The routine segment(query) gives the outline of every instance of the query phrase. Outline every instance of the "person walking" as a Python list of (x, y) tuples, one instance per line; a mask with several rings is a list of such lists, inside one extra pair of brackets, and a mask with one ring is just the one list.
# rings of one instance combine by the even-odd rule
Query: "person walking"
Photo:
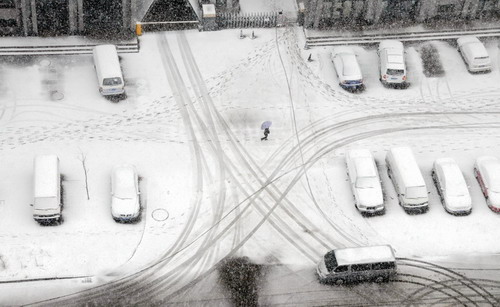
[(265, 128), (264, 131), (264, 137), (261, 138), (261, 142), (263, 140), (269, 140), (267, 139), (269, 134), (270, 134), (270, 132), (269, 128)]
[(264, 121), (261, 126), (261, 130), (264, 130), (264, 137), (261, 138), (261, 142), (263, 140), (268, 140), (268, 136), (270, 133), (270, 127), (272, 124), (272, 122), (270, 121)]

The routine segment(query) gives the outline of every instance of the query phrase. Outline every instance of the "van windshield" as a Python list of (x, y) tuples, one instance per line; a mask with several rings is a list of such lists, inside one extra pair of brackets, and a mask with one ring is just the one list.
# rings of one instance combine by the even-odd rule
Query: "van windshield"
[(335, 255), (333, 250), (329, 252), (324, 256), (325, 265), (328, 271), (329, 272), (330, 272), (335, 269), (338, 265)]
[(404, 70), (400, 69), (387, 69), (387, 73), (388, 75), (397, 76), (404, 75)]
[(103, 81), (103, 85), (107, 86), (120, 85), (122, 84), (122, 79), (120, 77), (116, 77), (114, 78), (104, 78)]
[(414, 199), (427, 197), (427, 191), (425, 186), (416, 186), (414, 187), (408, 187), (406, 190), (406, 198), (409, 198)]

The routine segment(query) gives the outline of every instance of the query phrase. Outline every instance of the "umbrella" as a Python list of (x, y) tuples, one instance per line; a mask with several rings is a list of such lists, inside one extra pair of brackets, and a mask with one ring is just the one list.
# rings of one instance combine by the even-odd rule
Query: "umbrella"
[(261, 130), (265, 130), (267, 128), (271, 128), (269, 127), (273, 124), (272, 123), (271, 121), (266, 121), (262, 123), (261, 126)]

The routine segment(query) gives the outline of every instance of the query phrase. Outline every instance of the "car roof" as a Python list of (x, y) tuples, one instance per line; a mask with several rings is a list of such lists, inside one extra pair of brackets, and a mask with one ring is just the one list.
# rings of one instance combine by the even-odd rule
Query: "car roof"
[(355, 54), (341, 53), (339, 55), (343, 63), (343, 75), (346, 76), (361, 75), (361, 71), (359, 66), (357, 62)]
[(390, 151), (394, 157), (394, 161), (397, 165), (400, 170), (401, 175), (404, 182), (407, 187), (420, 186), (426, 186), (424, 181), (420, 170), (412, 152), (411, 148), (407, 147), (394, 147), (390, 149)]
[(335, 249), (334, 251), (335, 255), (338, 265), (343, 265), (358, 264), (378, 262), (391, 262), (395, 261), (395, 257), (392, 248), (388, 245), (383, 245), (379, 246), (375, 246), (359, 247), (351, 248)]
[(488, 183), (497, 182), (500, 180), (500, 162), (497, 157), (487, 156), (482, 156), (477, 159), (477, 164), (478, 164), (480, 168), (481, 174), (483, 177)]
[(113, 182), (115, 186), (123, 186), (123, 185), (127, 186), (131, 185), (131, 183), (135, 181), (134, 176), (135, 178), (136, 170), (135, 172), (135, 167), (131, 165), (121, 165), (113, 167), (113, 171), (112, 174), (113, 178)]
[(385, 40), (381, 41), (378, 48), (379, 50), (386, 49), (395, 49), (404, 50), (404, 46), (402, 42), (397, 40)]
[(435, 160), (435, 165), (440, 168), (444, 176), (443, 180), (446, 180), (445, 185), (447, 188), (451, 188), (453, 189), (466, 187), (463, 175), (456, 161), (452, 158), (443, 158)]
[(474, 36), (464, 36), (457, 39), (457, 43), (459, 46), (470, 43), (476, 43), (480, 42), (478, 38)]
[(462, 41), (458, 42), (459, 45), (461, 49), (467, 50), (471, 52), (473, 57), (489, 57), (489, 55), (485, 47), (482, 42), (480, 42), (476, 37), (472, 37), (468, 36), (470, 37), (463, 37), (458, 40), (463, 39)]

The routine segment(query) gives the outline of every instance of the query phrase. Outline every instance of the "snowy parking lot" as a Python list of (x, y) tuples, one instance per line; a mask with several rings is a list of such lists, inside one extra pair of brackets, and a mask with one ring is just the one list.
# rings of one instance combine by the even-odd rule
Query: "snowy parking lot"
[[(500, 216), (488, 208), (472, 171), (475, 159), (482, 155), (500, 156), (499, 127), (500, 68), (499, 41), (495, 39), (484, 41), (493, 64), (491, 74), (469, 74), (458, 51), (450, 42), (436, 41), (404, 45), (410, 86), (406, 89), (387, 88), (379, 82), (376, 46), (354, 46), (367, 89), (360, 93), (350, 93), (340, 88), (330, 55), (334, 47), (320, 47), (304, 50), (303, 33), (294, 27), (255, 30), (257, 39), (238, 39), (239, 31), (149, 33), (141, 37), (141, 53), (120, 55), (127, 97), (117, 103), (103, 98), (99, 93), (91, 56), (85, 55), (0, 58), (0, 149), (3, 162), (0, 166), (0, 298), (7, 306), (33, 303), (62, 305), (92, 302), (105, 305), (121, 290), (126, 294), (123, 303), (133, 305), (149, 302), (198, 305), (227, 303), (213, 276), (221, 261), (229, 257), (247, 257), (255, 263), (275, 268), (261, 289), (260, 304), (315, 305), (342, 298), (328, 287), (318, 285), (314, 275), (315, 264), (327, 251), (335, 248), (383, 244), (393, 245), (397, 257), (449, 265), (461, 273), (476, 277), (480, 268), (488, 282), (481, 283), (481, 298), (492, 305), (500, 301), (498, 282), (500, 244), (496, 235)], [(64, 222), (56, 226), (40, 226), (31, 218), (33, 157), (39, 154), (58, 154), (63, 178)], [(412, 147), (430, 193), (428, 213), (409, 215), (400, 207), (384, 161), (388, 148), (404, 145)], [(386, 214), (365, 218), (355, 209), (346, 171), (344, 153), (350, 148), (367, 148), (374, 154), (384, 190)], [(456, 217), (444, 212), (430, 174), (434, 159), (453, 156), (461, 168), (472, 196), (472, 214)], [(110, 214), (110, 173), (113, 166), (123, 163), (135, 164), (140, 178), (142, 217), (136, 224), (115, 223)], [(401, 301), (415, 290), (403, 277), (392, 285), (355, 287), (344, 300), (354, 296), (362, 304), (382, 304), (387, 297)], [(420, 48), (430, 42), (438, 51), (445, 73), (442, 77), (425, 77)], [(401, 259), (400, 273), (416, 275), (414, 282), (433, 277), (413, 272), (413, 268)], [(292, 292), (294, 282), (311, 292), (313, 298), (307, 301)], [(86, 196), (82, 158), (88, 165), (90, 200)], [(369, 301), (357, 292), (377, 293), (382, 288), (386, 296)], [(271, 121), (269, 140), (261, 142), (263, 121)], [(461, 286), (462, 295), (447, 299), (462, 302), (473, 286)], [(36, 289), (24, 294), (36, 282)]]

